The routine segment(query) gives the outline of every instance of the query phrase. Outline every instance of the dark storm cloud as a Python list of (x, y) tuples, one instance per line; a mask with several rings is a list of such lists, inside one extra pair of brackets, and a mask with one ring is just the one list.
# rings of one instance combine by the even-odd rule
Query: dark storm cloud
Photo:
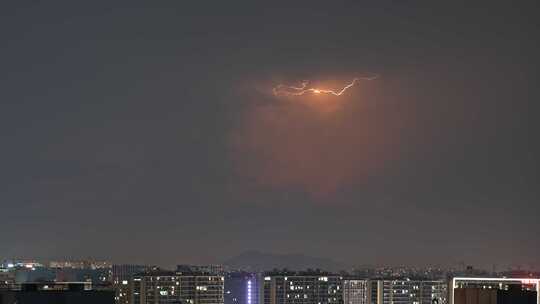
[[(92, 1), (87, 3), (3, 1), (0, 6), (1, 64), (0, 123), (0, 198), (2, 209), (0, 256), (104, 256), (114, 260), (169, 264), (181, 262), (218, 260), (247, 248), (281, 252), (315, 252), (353, 263), (453, 263), (463, 259), (470, 263), (537, 264), (538, 238), (538, 145), (534, 130), (538, 129), (538, 47), (535, 42), (538, 32), (532, 3), (484, 6), (409, 2), (367, 4), (356, 1), (315, 1), (275, 2), (264, 5), (247, 1), (195, 2)], [(301, 187), (279, 184), (261, 189), (255, 181), (238, 172), (231, 148), (231, 134), (245, 136), (246, 113), (273, 102), (257, 98), (261, 92), (280, 82), (348, 75), (361, 71), (381, 73), (381, 81), (369, 89), (369, 107), (357, 102), (350, 115), (339, 129), (349, 140), (329, 138), (327, 142), (344, 149), (348, 141), (354, 141), (352, 152), (361, 151), (362, 142), (350, 139), (380, 129), (393, 136), (373, 139), (394, 153), (366, 178), (358, 179), (357, 171), (364, 158), (353, 158), (333, 176), (345, 173), (350, 182), (335, 193), (330, 204), (319, 204)], [(302, 141), (288, 145), (276, 136), (270, 148), (292, 152)], [(315, 127), (306, 129), (303, 144), (316, 144)], [(409, 249), (407, 254), (392, 251), (397, 245)], [(246, 172), (258, 172), (256, 163)], [(303, 126), (317, 126), (306, 119)]]

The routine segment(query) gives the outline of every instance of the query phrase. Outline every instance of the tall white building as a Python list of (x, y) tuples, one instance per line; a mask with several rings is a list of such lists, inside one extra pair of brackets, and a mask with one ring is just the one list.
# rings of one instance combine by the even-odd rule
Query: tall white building
[(259, 300), (259, 304), (342, 304), (342, 277), (337, 275), (333, 275), (316, 272), (288, 273), (276, 273), (266, 274), (260, 285)]
[(343, 279), (343, 300), (344, 304), (448, 304), (448, 285), (446, 281), (411, 280), (409, 279)]
[(448, 283), (445, 281), (436, 281), (418, 280), (402, 279), (398, 280), (393, 279), (389, 280), (372, 280), (370, 283), (370, 304), (448, 304)]
[(131, 304), (155, 304), (172, 303), (195, 304), (224, 304), (224, 277), (219, 275), (213, 275), (194, 273), (178, 273), (170, 271), (154, 271), (145, 273), (134, 275), (131, 284)]
[(370, 301), (369, 284), (369, 280), (359, 279), (344, 279), (342, 288), (343, 292), (343, 304), (370, 304), (369, 299)]

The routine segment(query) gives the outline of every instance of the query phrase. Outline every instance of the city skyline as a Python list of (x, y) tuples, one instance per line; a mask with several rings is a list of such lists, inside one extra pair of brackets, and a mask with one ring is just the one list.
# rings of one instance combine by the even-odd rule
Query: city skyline
[(490, 270), (493, 265), (540, 269), (539, 140), (539, 107), (537, 21), (535, 1), (480, 4), (402, 2), (326, 1), (272, 1), (264, 4), (241, 0), (210, 3), (202, 1), (7, 1), (0, 3), (0, 84), (0, 258), (81, 259), (91, 257), (130, 264), (161, 265), (220, 263), (253, 250), (270, 255), (304, 255), (350, 265), (469, 265)]
[[(62, 273), (65, 269), (73, 272), (71, 276), (79, 271), (87, 276), (91, 270), (97, 273), (93, 276), (101, 281), (111, 280), (116, 284), (135, 273), (152, 271), (152, 269), (173, 272), (173, 268), (178, 273), (187, 272), (223, 274), (230, 273), (257, 273), (290, 272), (294, 273), (313, 272), (340, 274), (363, 278), (411, 278), (438, 279), (463, 275), (472, 276), (525, 277), (531, 277), (540, 276), (540, 270), (530, 266), (520, 265), (502, 265), (494, 264), (487, 268), (462, 262), (456, 265), (447, 266), (443, 265), (400, 265), (382, 264), (378, 265), (337, 263), (329, 259), (315, 258), (303, 255), (298, 256), (294, 255), (277, 256), (270, 259), (255, 259), (241, 255), (225, 263), (203, 264), (190, 264), (176, 263), (172, 265), (161, 265), (156, 263), (140, 264), (134, 264), (127, 261), (109, 261), (101, 259), (57, 259), (53, 260), (41, 259), (0, 259), (0, 271), (7, 273), (11, 271), (22, 271), (31, 273), (38, 270), (37, 277), (41, 270), (51, 271), (45, 277), (51, 277), (55, 276), (54, 272), (59, 271), (62, 276), (68, 273)], [(111, 272), (110, 278), (103, 278), (109, 276), (107, 272)]]
[(540, 304), (540, 274), (529, 271), (491, 272), (467, 266), (460, 270), (452, 269), (426, 269), (399, 267), (371, 268), (335, 272), (318, 269), (293, 270), (289, 269), (257, 270), (246, 270), (223, 265), (198, 265), (178, 264), (175, 270), (146, 265), (118, 264), (93, 259), (89, 260), (60, 260), (48, 262), (28, 260), (13, 260), (0, 262), (0, 304), (26, 304), (91, 301), (98, 303), (137, 304), (176, 303), (201, 304), (396, 304)]

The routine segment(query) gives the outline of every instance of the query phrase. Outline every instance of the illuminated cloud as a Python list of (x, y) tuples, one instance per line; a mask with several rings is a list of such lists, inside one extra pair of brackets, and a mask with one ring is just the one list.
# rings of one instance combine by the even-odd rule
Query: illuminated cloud
[(305, 80), (300, 83), (300, 86), (296, 86), (281, 84), (273, 88), (273, 94), (276, 96), (299, 96), (304, 95), (308, 93), (317, 94), (328, 94), (336, 96), (340, 96), (344, 94), (347, 90), (356, 85), (359, 81), (363, 80), (370, 81), (378, 78), (378, 75), (367, 77), (359, 77), (355, 78), (349, 83), (342, 87), (341, 89), (335, 90), (325, 88), (313, 87), (309, 86), (310, 82), (309, 80)]
[[(298, 94), (312, 93), (299, 97), (299, 102), (275, 102), (275, 96), (263, 103), (265, 96), (258, 96), (262, 100), (254, 103), (244, 111), (238, 126), (232, 137), (233, 157), (238, 172), (258, 187), (277, 190), (284, 189), (302, 192), (320, 200), (329, 199), (343, 189), (362, 183), (372, 176), (377, 174), (382, 166), (386, 165), (387, 160), (395, 156), (397, 137), (392, 125), (395, 121), (386, 121), (385, 113), (371, 101), (374, 91), (371, 86), (352, 94), (345, 94), (337, 100), (328, 100), (335, 95), (339, 96), (359, 81), (352, 81), (341, 89), (330, 93), (314, 87), (310, 88), (307, 82), (287, 88), (277, 86), (278, 95), (284, 92), (294, 91)], [(321, 90), (321, 96), (314, 98), (310, 94), (317, 94), (315, 90)]]

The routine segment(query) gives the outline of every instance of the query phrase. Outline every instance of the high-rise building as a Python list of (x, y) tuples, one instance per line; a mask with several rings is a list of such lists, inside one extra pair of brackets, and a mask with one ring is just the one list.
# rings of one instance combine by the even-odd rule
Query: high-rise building
[(342, 276), (318, 272), (307, 272), (293, 273), (284, 272), (280, 273), (266, 273), (260, 285), (259, 300), (259, 304), (341, 304), (343, 300), (342, 295)]
[(181, 273), (169, 271), (158, 270), (154, 270), (149, 272), (134, 275), (131, 284), (131, 304), (181, 303), (188, 304), (224, 304), (224, 277), (220, 275), (212, 275), (194, 272), (190, 273), (185, 272)]
[(225, 291), (224, 298), (225, 304), (258, 304), (258, 294), (259, 288), (260, 276), (256, 274), (247, 272), (231, 272), (225, 274)]
[(393, 279), (389, 280), (370, 280), (368, 288), (369, 304), (447, 304), (448, 294), (448, 285), (446, 281), (431, 281), (402, 279)]
[(114, 304), (114, 291), (110, 290), (93, 290), (91, 283), (86, 282), (74, 283), (66, 283), (50, 282), (48, 283), (27, 283), (21, 284), (14, 288), (7, 290), (0, 290), (0, 304), (56, 304), (60, 303), (67, 304)]
[(115, 291), (115, 300), (117, 304), (130, 304), (130, 282), (135, 274), (150, 271), (151, 267), (143, 265), (136, 265), (126, 264), (118, 265), (114, 264), (116, 265), (112, 265), (112, 281)]
[(455, 278), (451, 281), (449, 294), (450, 298), (450, 304), (540, 304), (540, 294), (539, 279), (521, 278), (480, 278), (468, 277), (466, 278)]
[(343, 284), (342, 288), (343, 296), (343, 304), (370, 304), (369, 299), (370, 299), (369, 295), (369, 280), (363, 279), (359, 279), (347, 278), (343, 280)]

